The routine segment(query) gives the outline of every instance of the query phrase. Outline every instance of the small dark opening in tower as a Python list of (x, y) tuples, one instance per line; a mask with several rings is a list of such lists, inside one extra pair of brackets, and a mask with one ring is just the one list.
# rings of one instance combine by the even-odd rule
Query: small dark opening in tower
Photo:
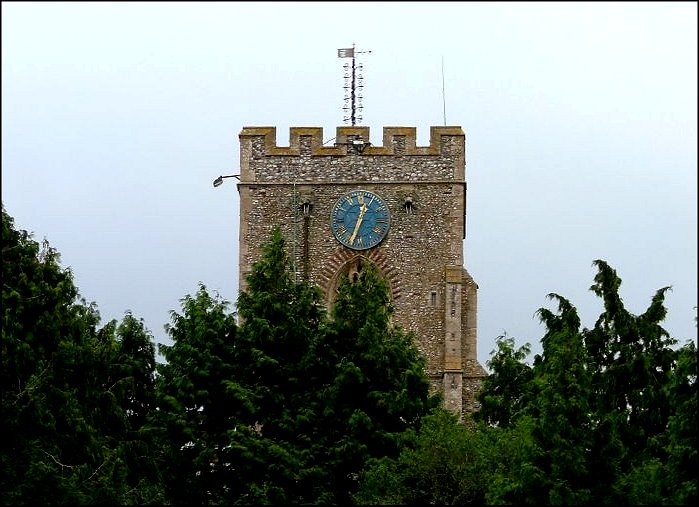
[(349, 266), (348, 273), (348, 277), (351, 283), (357, 283), (361, 274), (362, 268), (361, 259), (357, 259)]
[(408, 195), (405, 199), (404, 204), (404, 208), (406, 213), (408, 214), (412, 214), (413, 212), (413, 204), (412, 197)]

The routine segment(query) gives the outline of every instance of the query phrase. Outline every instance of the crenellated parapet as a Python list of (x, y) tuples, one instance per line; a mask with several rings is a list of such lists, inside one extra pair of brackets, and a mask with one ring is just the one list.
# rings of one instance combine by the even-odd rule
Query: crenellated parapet
[[(261, 138), (260, 145), (261, 150), (255, 152), (259, 156), (297, 156), (301, 155), (322, 156), (344, 156), (352, 154), (393, 156), (400, 155), (406, 156), (417, 155), (429, 156), (448, 155), (453, 152), (451, 144), (443, 141), (447, 138), (463, 147), (465, 135), (461, 127), (455, 126), (430, 126), (430, 146), (416, 146), (416, 128), (391, 126), (383, 128), (383, 146), (369, 145), (370, 133), (369, 127), (337, 127), (335, 140), (332, 146), (323, 146), (323, 129), (319, 127), (291, 127), (289, 146), (277, 146), (276, 141), (276, 127), (244, 127), (239, 135), (241, 147), (250, 147), (255, 138)], [(363, 141), (361, 150), (356, 150), (357, 141)]]

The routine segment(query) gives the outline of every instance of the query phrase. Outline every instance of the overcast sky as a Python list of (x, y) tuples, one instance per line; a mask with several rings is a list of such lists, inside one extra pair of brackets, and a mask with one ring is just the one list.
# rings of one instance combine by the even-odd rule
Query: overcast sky
[(468, 196), (465, 265), (478, 284), (478, 358), (485, 367), (498, 335), (505, 333), (539, 351), (544, 329), (534, 314), (540, 307), (554, 308), (545, 295), (555, 291), (578, 307), (584, 327), (593, 327), (603, 304), (591, 291), (595, 258), (607, 261), (623, 280), (620, 293), (628, 310), (637, 315), (646, 310), (656, 290), (671, 284), (665, 328), (682, 343), (697, 336), (697, 2), (543, 2), (326, 2), (174, 2), (2, 2), (2, 201), (17, 225), (57, 248), (84, 298), (97, 304), (104, 323), (129, 311), (144, 320), (157, 342), (169, 343), (163, 328), (185, 295), (196, 293), (199, 281), (233, 303), (237, 299), (239, 202), (234, 179), (213, 189), (215, 176), (239, 172), (239, 133), (244, 126), (277, 126), (278, 145), (288, 145), (290, 126), (321, 126), (328, 140), (343, 123), (343, 69), (336, 49), (357, 45), (364, 68), (363, 126), (370, 127), (372, 144), (382, 144), (383, 126), (416, 126), (420, 145), (428, 144), (430, 125), (459, 125), (466, 131)]

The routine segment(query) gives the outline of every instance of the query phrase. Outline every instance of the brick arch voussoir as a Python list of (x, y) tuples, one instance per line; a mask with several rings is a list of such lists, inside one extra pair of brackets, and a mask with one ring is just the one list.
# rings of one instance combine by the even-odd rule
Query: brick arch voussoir
[(321, 272), (322, 288), (327, 298), (330, 298), (331, 292), (335, 287), (337, 277), (342, 269), (349, 263), (358, 258), (363, 258), (374, 264), (378, 269), (380, 274), (389, 284), (391, 299), (394, 301), (401, 297), (401, 285), (397, 270), (393, 268), (384, 253), (379, 249), (372, 249), (359, 252), (344, 248), (338, 248), (331, 256)]

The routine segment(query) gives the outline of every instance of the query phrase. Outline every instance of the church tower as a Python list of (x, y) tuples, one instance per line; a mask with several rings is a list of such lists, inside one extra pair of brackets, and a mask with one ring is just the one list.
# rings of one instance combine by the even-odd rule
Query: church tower
[(473, 412), (477, 407), (474, 395), (485, 372), (477, 360), (477, 285), (464, 266), (463, 248), (466, 231), (465, 134), (459, 126), (430, 127), (430, 146), (417, 146), (415, 127), (383, 127), (383, 145), (371, 146), (369, 127), (337, 127), (334, 146), (324, 146), (322, 127), (291, 127), (289, 146), (277, 146), (275, 127), (244, 127), (240, 133), (240, 171), (238, 188), (240, 196), (239, 274), (241, 292), (252, 266), (261, 256), (260, 245), (268, 240), (273, 226), (278, 225), (285, 237), (296, 276), (320, 286), (330, 306), (341, 277), (357, 277), (366, 263), (373, 263), (388, 283), (394, 308), (393, 322), (417, 336), (417, 347), (427, 359), (427, 373), (434, 389), (442, 392), (446, 406), (458, 413)]

